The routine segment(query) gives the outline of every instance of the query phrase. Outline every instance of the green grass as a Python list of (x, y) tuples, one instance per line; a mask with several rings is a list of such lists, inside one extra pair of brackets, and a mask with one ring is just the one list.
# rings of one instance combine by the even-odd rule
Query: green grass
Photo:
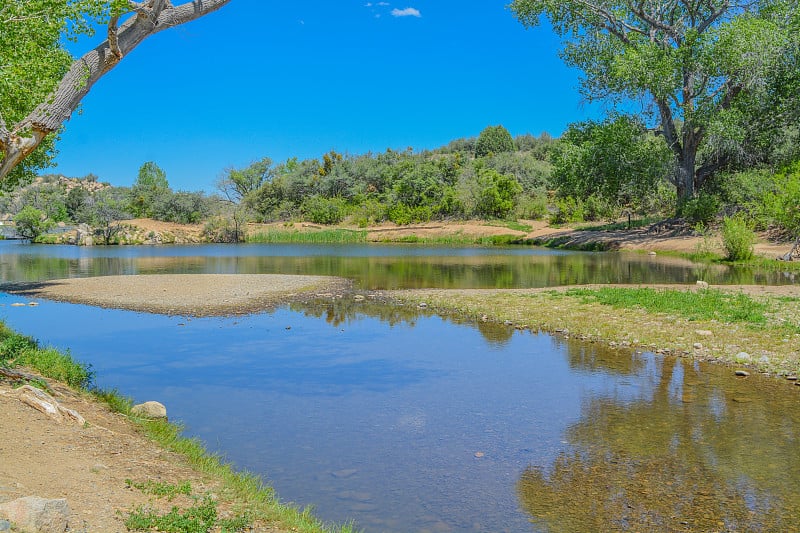
[(141, 483), (137, 483), (127, 478), (125, 482), (128, 487), (136, 488), (145, 494), (153, 495), (159, 497), (165, 497), (170, 501), (174, 499), (177, 495), (182, 494), (189, 496), (192, 494), (191, 484), (187, 481), (178, 485), (164, 482), (158, 482), (150, 480)]
[(594, 302), (618, 308), (627, 308), (638, 307), (652, 313), (661, 313), (679, 316), (693, 321), (702, 320), (715, 320), (728, 323), (766, 324), (768, 306), (740, 293), (727, 293), (717, 290), (682, 291), (678, 290), (666, 290), (647, 288), (624, 288), (611, 287), (598, 289), (568, 289), (565, 295), (580, 297), (583, 302)]
[(88, 365), (75, 361), (69, 353), (64, 353), (52, 348), (43, 348), (32, 338), (18, 334), (8, 329), (4, 324), (0, 323), (0, 363), (9, 367), (24, 366), (31, 368), (44, 377), (54, 379), (65, 383), (72, 387), (80, 389), (88, 387), (91, 382), (93, 375)]
[(525, 244), (525, 240), (517, 236), (511, 235), (479, 236), (472, 236), (456, 233), (457, 234), (432, 237), (422, 237), (414, 235), (405, 236), (394, 239), (386, 239), (382, 242), (429, 245), (452, 246), (501, 246)]
[(266, 232), (262, 232), (247, 236), (246, 242), (253, 243), (286, 244), (342, 244), (367, 243), (367, 232), (343, 229), (330, 229), (310, 231), (301, 231), (294, 229), (281, 230), (277, 229), (271, 229)]
[(518, 221), (512, 220), (495, 220), (493, 221), (486, 221), (484, 225), (495, 227), (501, 227), (510, 229), (516, 231), (529, 232), (533, 229), (531, 225), (522, 223)]

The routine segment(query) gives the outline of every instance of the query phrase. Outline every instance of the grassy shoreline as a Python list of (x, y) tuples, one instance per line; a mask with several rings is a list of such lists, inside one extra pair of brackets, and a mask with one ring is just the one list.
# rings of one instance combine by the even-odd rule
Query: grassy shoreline
[(441, 315), (502, 323), (514, 328), (552, 333), (631, 350), (648, 351), (743, 367), (772, 375), (794, 377), (800, 373), (800, 297), (763, 294), (746, 294), (735, 289), (698, 289), (692, 286), (682, 288), (610, 287), (567, 287), (555, 289), (447, 290), (429, 289), (385, 292), (388, 298), (409, 305), (421, 305)]
[[(182, 426), (171, 422), (138, 418), (131, 413), (132, 401), (116, 391), (104, 391), (92, 387), (93, 374), (88, 366), (74, 359), (71, 355), (52, 348), (42, 347), (33, 339), (10, 330), (4, 323), (0, 322), (0, 367), (29, 369), (44, 379), (26, 379), (22, 381), (39, 388), (49, 389), (46, 379), (58, 381), (83, 394), (106, 405), (111, 411), (122, 414), (141, 433), (164, 449), (181, 455), (192, 469), (217, 481), (220, 487), (214, 498), (229, 505), (247, 525), (254, 524), (277, 526), (286, 531), (333, 533), (351, 533), (355, 530), (348, 524), (342, 526), (325, 524), (313, 515), (310, 509), (300, 509), (294, 506), (281, 503), (273, 488), (265, 484), (259, 476), (243, 471), (238, 471), (220, 456), (209, 452), (200, 440), (182, 436)], [(240, 529), (227, 529), (220, 523), (216, 525), (223, 531)]]

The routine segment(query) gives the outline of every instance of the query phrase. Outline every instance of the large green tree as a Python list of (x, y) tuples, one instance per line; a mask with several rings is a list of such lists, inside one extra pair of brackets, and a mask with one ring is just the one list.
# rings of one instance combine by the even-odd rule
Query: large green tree
[[(761, 96), (787, 52), (797, 40), (796, 27), (786, 15), (791, 9), (789, 3), (781, 5), (779, 0), (515, 0), (509, 7), (525, 26), (537, 26), (544, 15), (564, 41), (563, 57), (567, 63), (583, 70), (582, 90), (589, 99), (609, 99), (613, 102), (643, 102), (645, 112), (660, 125), (660, 132), (674, 156), (675, 168), (671, 178), (680, 198), (690, 198), (703, 183), (728, 161), (729, 151), (716, 149), (708, 142), (712, 134), (717, 140), (728, 137), (733, 122), (731, 114), (747, 108), (743, 103)], [(773, 122), (769, 127), (781, 127)]]
[(136, 180), (130, 190), (130, 207), (134, 215), (138, 217), (152, 217), (154, 214), (154, 206), (159, 198), (165, 196), (170, 195), (172, 191), (169, 186), (165, 171), (158, 166), (155, 162), (146, 162), (140, 168)]
[[(46, 165), (52, 157), (52, 139), (97, 81), (114, 67), (147, 37), (198, 18), (220, 8), (231, 0), (194, 0), (174, 6), (169, 0), (147, 0), (139, 2), (127, 0), (0, 0), (0, 183), (8, 180), (17, 167), (16, 176), (31, 168)], [(98, 23), (105, 28), (105, 39), (81, 57), (73, 59), (64, 47), (64, 38), (73, 38), (83, 34), (91, 35)], [(27, 165), (22, 164), (29, 157), (33, 157)]]

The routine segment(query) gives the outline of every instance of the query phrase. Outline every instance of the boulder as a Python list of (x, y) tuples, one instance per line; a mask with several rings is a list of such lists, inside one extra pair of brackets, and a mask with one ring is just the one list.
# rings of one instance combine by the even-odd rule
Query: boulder
[(707, 289), (709, 288), (709, 284), (705, 281), (699, 280), (696, 282), (696, 286), (701, 289)]
[(135, 416), (154, 419), (167, 418), (167, 411), (164, 405), (155, 401), (150, 401), (135, 405), (131, 408), (131, 413)]
[(0, 515), (5, 517), (16, 525), (17, 529), (26, 533), (65, 533), (68, 524), (69, 508), (66, 499), (47, 499), (34, 496), (30, 496), (11, 501), (0, 505)]

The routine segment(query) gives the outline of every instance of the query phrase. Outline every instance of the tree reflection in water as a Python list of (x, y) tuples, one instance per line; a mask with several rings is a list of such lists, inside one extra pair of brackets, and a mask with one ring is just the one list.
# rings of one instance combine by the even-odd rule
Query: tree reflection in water
[(518, 480), (517, 491), (522, 507), (530, 514), (535, 525), (551, 532), (597, 531), (796, 531), (800, 514), (800, 444), (796, 394), (774, 382), (753, 379), (746, 383), (711, 379), (698, 365), (674, 358), (652, 359), (649, 370), (639, 363), (631, 367), (624, 363), (628, 358), (602, 353), (604, 349), (587, 347), (584, 343), (567, 343), (571, 366), (618, 374), (649, 372), (653, 386), (632, 396), (621, 393), (587, 400), (581, 421), (567, 429), (566, 439), (574, 450), (560, 454), (550, 467), (529, 466)]

